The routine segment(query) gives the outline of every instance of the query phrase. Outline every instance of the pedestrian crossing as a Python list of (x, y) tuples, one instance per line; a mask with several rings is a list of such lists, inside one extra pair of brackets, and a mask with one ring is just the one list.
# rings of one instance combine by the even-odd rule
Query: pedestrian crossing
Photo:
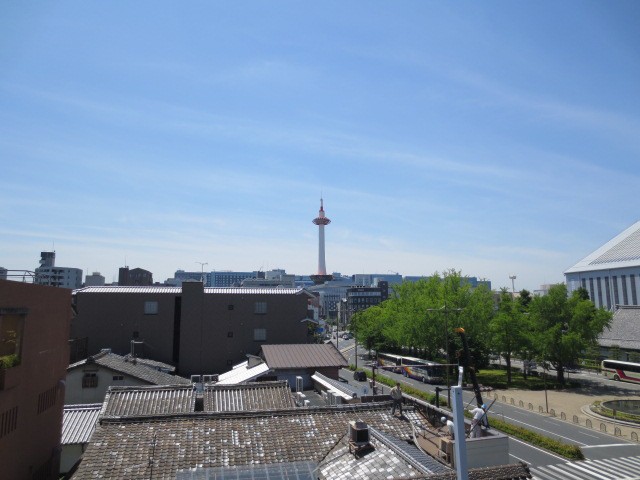
[(561, 464), (529, 468), (534, 480), (566, 480), (570, 479), (581, 480), (640, 480), (640, 456), (613, 458), (602, 460), (591, 460), (568, 462)]

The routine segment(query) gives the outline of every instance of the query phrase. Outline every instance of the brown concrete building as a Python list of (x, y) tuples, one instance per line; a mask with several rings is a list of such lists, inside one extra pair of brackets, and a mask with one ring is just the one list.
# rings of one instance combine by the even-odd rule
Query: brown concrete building
[(0, 464), (2, 468), (1, 478), (11, 479), (53, 479), (58, 477), (61, 448), (61, 429), (63, 413), (64, 383), (69, 355), (68, 349), (69, 327), (71, 315), (71, 290), (9, 281), (0, 280), (0, 384)]
[(119, 286), (87, 287), (73, 292), (76, 313), (71, 330), (72, 338), (87, 338), (88, 352), (95, 353), (108, 346), (114, 353), (125, 354), (130, 352), (132, 339), (142, 343), (136, 345), (136, 355), (176, 365), (179, 375), (223, 373), (233, 365), (246, 360), (246, 354), (257, 354), (264, 343), (307, 343), (312, 338), (308, 333), (307, 323), (310, 294), (303, 289), (291, 288), (203, 288), (202, 282), (186, 282), (180, 287), (123, 287)]

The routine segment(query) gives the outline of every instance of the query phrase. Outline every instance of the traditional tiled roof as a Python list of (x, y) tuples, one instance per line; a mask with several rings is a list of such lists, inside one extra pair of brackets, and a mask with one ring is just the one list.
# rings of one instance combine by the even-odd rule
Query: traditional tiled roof
[(603, 332), (598, 339), (599, 344), (606, 347), (617, 346), (623, 349), (636, 350), (640, 350), (640, 307), (636, 306), (620, 306), (614, 314), (609, 328), (605, 328)]
[(104, 405), (101, 414), (103, 416), (135, 416), (182, 413), (194, 412), (195, 406), (196, 394), (192, 385), (175, 386), (156, 386), (146, 387), (134, 386), (130, 387), (124, 386), (114, 386), (110, 387), (105, 397)]
[(567, 270), (566, 269), (565, 274), (569, 273), (629, 267), (637, 267), (640, 263), (640, 221), (638, 221), (611, 240)]
[(310, 368), (335, 367), (343, 367), (348, 366), (348, 362), (336, 347), (332, 344), (280, 344), (276, 345), (262, 345), (262, 355), (270, 369)]
[[(468, 480), (525, 480), (533, 478), (526, 463), (520, 463), (491, 467), (468, 469)], [(434, 475), (428, 475), (413, 477), (417, 479), (440, 480), (456, 480), (456, 472), (448, 472)]]
[(321, 462), (344, 437), (350, 420), (361, 420), (385, 433), (406, 441), (412, 436), (411, 422), (422, 422), (422, 416), (408, 406), (403, 413), (407, 421), (391, 415), (388, 404), (356, 404), (338, 407), (310, 408), (260, 412), (203, 413), (150, 417), (134, 417), (115, 419), (103, 418), (96, 430), (74, 479), (95, 478), (119, 478), (138, 479), (159, 478), (176, 478), (176, 471), (185, 469), (305, 461)]
[(277, 381), (273, 382), (267, 382), (251, 383), (243, 385), (209, 385), (204, 388), (204, 410), (210, 412), (221, 412), (263, 410), (275, 410), (291, 408), (295, 406), (288, 383), (284, 381)]
[(424, 474), (444, 473), (451, 470), (406, 441), (378, 431), (371, 427), (370, 447), (357, 457), (350, 453), (347, 434), (340, 440), (319, 466), (318, 471), (321, 479), (344, 480), (358, 479), (367, 480), (381, 480), (391, 478), (409, 478)]
[[(168, 374), (158, 370), (153, 366), (146, 365), (144, 359), (138, 362), (138, 359), (127, 356), (122, 356), (112, 353), (108, 350), (102, 350), (101, 352), (86, 359), (70, 365), (67, 369), (67, 371), (93, 363), (102, 367), (107, 368), (115, 372), (121, 373), (155, 385), (160, 385), (191, 384), (190, 380), (181, 377)], [(169, 364), (166, 368), (172, 368)], [(155, 365), (161, 362), (154, 362)]]
[(88, 442), (95, 428), (96, 423), (98, 419), (102, 404), (82, 404), (78, 405), (65, 405), (63, 413), (62, 438), (62, 445), (79, 444), (84, 444)]
[[(89, 293), (97, 294), (102, 293), (120, 293), (143, 294), (166, 294), (177, 295), (182, 293), (182, 287), (162, 286), (89, 286), (74, 290), (72, 294)], [(216, 287), (206, 287), (203, 289), (205, 294), (221, 294), (244, 295), (292, 295), (304, 293), (310, 295), (308, 291), (301, 287), (256, 288)]]

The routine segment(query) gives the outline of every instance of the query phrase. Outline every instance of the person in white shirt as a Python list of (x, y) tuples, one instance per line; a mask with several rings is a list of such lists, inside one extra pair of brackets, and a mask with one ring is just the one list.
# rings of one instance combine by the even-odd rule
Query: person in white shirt
[(453, 421), (443, 416), (441, 419), (442, 424), (447, 427), (447, 433), (450, 435), (451, 439), (454, 439), (454, 425)]
[(400, 415), (402, 418), (402, 405), (403, 395), (401, 389), (400, 383), (398, 382), (395, 387), (392, 388), (390, 394), (392, 398), (393, 404), (391, 415), (395, 415), (396, 406), (397, 408), (398, 406)]
[(488, 426), (488, 422), (487, 418), (486, 413), (487, 408), (485, 404), (482, 405), (471, 410), (471, 414), (473, 415), (471, 430), (471, 438), (478, 438), (482, 436), (481, 425)]

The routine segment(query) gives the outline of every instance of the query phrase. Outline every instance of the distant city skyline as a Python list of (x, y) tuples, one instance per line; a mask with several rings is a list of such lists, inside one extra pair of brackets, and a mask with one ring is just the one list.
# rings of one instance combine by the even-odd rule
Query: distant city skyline
[(318, 260), (318, 227), (312, 223), (321, 195), (332, 225), (326, 229), (326, 271), (347, 274), (397, 272), (415, 277), (454, 268), (466, 275), (490, 279), (494, 288), (511, 288), (535, 290), (542, 284), (563, 282), (563, 271), (637, 221), (638, 154), (640, 150), (640, 2), (419, 2), (376, 4), (361, 1), (308, 4), (283, 0), (277, 4), (258, 2), (219, 4), (48, 2), (36, 6), (14, 1), (0, 5), (0, 245), (0, 266), (12, 270), (37, 268), (40, 252), (56, 249), (56, 265), (100, 272), (111, 283), (123, 265), (149, 270), (158, 282), (171, 277), (176, 270), (228, 270), (249, 271), (279, 268), (301, 275), (316, 273)]

